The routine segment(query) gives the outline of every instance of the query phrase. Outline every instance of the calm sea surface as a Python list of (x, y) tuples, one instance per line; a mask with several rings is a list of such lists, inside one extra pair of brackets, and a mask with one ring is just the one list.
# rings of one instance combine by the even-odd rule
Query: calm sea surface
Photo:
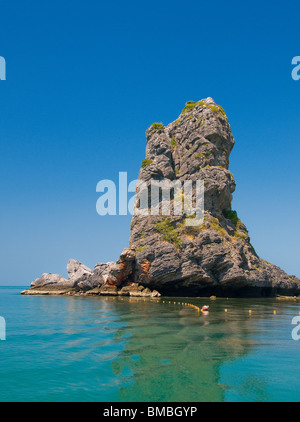
[[(299, 315), (300, 305), (295, 302), (281, 302), (270, 299), (219, 299), (213, 302), (208, 299), (174, 299), (146, 300), (138, 298), (98, 297), (32, 297), (19, 295), (21, 288), (0, 287), (0, 315), (6, 319), (7, 341), (0, 341), (0, 401), (212, 401), (300, 401), (300, 341), (292, 340), (292, 317)], [(206, 316), (199, 316), (195, 310), (173, 302), (190, 302), (199, 306), (210, 304), (211, 312)]]

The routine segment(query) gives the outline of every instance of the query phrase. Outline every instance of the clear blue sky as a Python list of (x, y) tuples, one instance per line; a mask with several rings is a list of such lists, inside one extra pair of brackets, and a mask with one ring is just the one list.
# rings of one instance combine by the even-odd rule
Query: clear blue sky
[(82, 0), (48, 1), (0, 0), (0, 55), (5, 57), (7, 64), (7, 81), (0, 81), (0, 185), (1, 193), (0, 230), (1, 284), (27, 285), (44, 271), (65, 274), (68, 258), (76, 258), (92, 268), (96, 262), (116, 260), (122, 249), (128, 245), (131, 217), (100, 217), (96, 212), (96, 183), (102, 179), (118, 180), (118, 171), (127, 171), (131, 180), (136, 178), (145, 152), (145, 130), (154, 121), (169, 123), (177, 118), (186, 101), (212, 97), (224, 107), (229, 117), (236, 143), (229, 164), (237, 183), (233, 206), (249, 229), (253, 244), (261, 257), (280, 266), (288, 272), (300, 276), (299, 246), (300, 226), (299, 213), (300, 83), (291, 79), (292, 58), (300, 54), (299, 1), (248, 2), (234, 1), (119, 1), (109, 2)]

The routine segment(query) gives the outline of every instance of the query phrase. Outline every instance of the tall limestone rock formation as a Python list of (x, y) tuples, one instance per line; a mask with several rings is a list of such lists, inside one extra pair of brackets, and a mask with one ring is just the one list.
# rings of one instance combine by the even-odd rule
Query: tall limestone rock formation
[(205, 202), (204, 200), (205, 215), (203, 225), (191, 227), (185, 225), (187, 214), (180, 217), (170, 216), (134, 216), (131, 225), (130, 247), (136, 251), (136, 266), (135, 281), (156, 289), (165, 294), (180, 295), (208, 295), (213, 294), (225, 296), (272, 295), (279, 293), (296, 293), (300, 285), (300, 280), (293, 276), (289, 276), (277, 267), (259, 258), (250, 242), (250, 238), (246, 227), (231, 208), (232, 194), (236, 188), (233, 174), (228, 170), (230, 154), (234, 145), (234, 141), (229, 123), (223, 108), (217, 105), (211, 97), (198, 102), (189, 101), (177, 120), (165, 127), (161, 124), (154, 123), (146, 132), (147, 139), (146, 156), (139, 174), (139, 180), (147, 181), (165, 179), (172, 181), (204, 180)]
[[(300, 288), (300, 280), (294, 276), (289, 276), (281, 269), (259, 258), (250, 242), (250, 238), (246, 227), (231, 208), (232, 195), (235, 189), (235, 181), (229, 169), (229, 157), (234, 145), (234, 141), (226, 114), (210, 97), (199, 102), (189, 101), (177, 120), (165, 127), (159, 123), (154, 123), (146, 132), (147, 139), (146, 156), (139, 174), (139, 182), (144, 182), (144, 188), (138, 188), (137, 200), (143, 190), (147, 192), (147, 198), (152, 196), (145, 188), (151, 184), (165, 181), (182, 184), (188, 180), (195, 182), (199, 180), (204, 181), (204, 221), (199, 225), (196, 218), (193, 225), (188, 225), (192, 219), (189, 213), (178, 215), (140, 215), (136, 213), (132, 218), (129, 248), (124, 249), (117, 263), (98, 263), (93, 271), (77, 261), (71, 260), (68, 265), (69, 280), (55, 274), (46, 274), (32, 283), (31, 288), (23, 293), (28, 294), (93, 294), (147, 296), (155, 297), (160, 294), (178, 296), (182, 295), (191, 296), (273, 296), (277, 294), (298, 295)], [(178, 191), (171, 196), (171, 212), (178, 195)], [(167, 202), (158, 197), (157, 210)], [(185, 190), (179, 191), (180, 201), (185, 201)], [(141, 208), (141, 201), (136, 200), (136, 212)], [(148, 202), (145, 207), (154, 206)]]

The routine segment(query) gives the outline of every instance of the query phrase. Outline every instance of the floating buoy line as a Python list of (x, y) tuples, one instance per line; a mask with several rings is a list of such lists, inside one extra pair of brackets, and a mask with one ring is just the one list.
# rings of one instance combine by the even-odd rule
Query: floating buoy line
[[(206, 314), (209, 312), (209, 306), (205, 305), (201, 308), (198, 306), (188, 302), (179, 302), (173, 301), (159, 300), (155, 300), (156, 303), (170, 304), (179, 305), (186, 307), (188, 307), (194, 309), (199, 313)], [(249, 312), (249, 316), (251, 316), (253, 312), (250, 308), (248, 311)], [(277, 315), (277, 310), (274, 310), (272, 311), (273, 315)], [(223, 312), (228, 313), (229, 311), (226, 307)], [(146, 299), (144, 299), (144, 302), (146, 302)], [(299, 314), (300, 316), (300, 311)]]
[[(207, 314), (209, 310), (209, 306), (204, 305), (202, 308), (193, 304), (186, 302), (166, 301), (162, 301), (158, 300), (155, 302), (160, 303), (164, 303), (178, 305), (182, 305), (186, 307), (190, 307), (194, 309), (199, 313)], [(253, 312), (250, 308), (248, 311), (249, 312), (249, 316), (251, 316)], [(277, 315), (277, 310), (274, 310), (272, 311), (273, 315)], [(228, 313), (229, 310), (226, 307), (223, 312)]]
[[(208, 312), (209, 310), (209, 306), (205, 305), (200, 308), (200, 307), (190, 303), (186, 302), (167, 301), (163, 300), (164, 301), (159, 300), (155, 300), (156, 304), (157, 303), (180, 305), (185, 307), (189, 307), (194, 309), (197, 310), (198, 313), (202, 313), (201, 312), (204, 314)], [(148, 300), (144, 299), (142, 300), (145, 302)], [(120, 299), (123, 300), (123, 298)], [(152, 301), (153, 303), (153, 300)]]
[(189, 307), (195, 309), (198, 313), (202, 313), (204, 314), (208, 312), (209, 310), (209, 306), (205, 305), (200, 308), (200, 307), (195, 305), (188, 302), (184, 302), (168, 301), (163, 300), (163, 301), (158, 300), (155, 302), (160, 303), (165, 303), (169, 304), (180, 305), (185, 307)]

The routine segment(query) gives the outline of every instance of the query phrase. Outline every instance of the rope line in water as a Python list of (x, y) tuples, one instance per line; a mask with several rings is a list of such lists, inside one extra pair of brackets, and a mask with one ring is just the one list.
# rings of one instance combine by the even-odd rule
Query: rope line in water
[[(173, 304), (181, 305), (189, 307), (191, 307), (199, 312), (208, 312), (209, 308), (209, 306), (204, 306), (201, 308), (193, 304), (186, 302), (175, 302), (174, 300)], [(162, 301), (162, 303), (166, 303), (171, 304), (173, 303), (170, 301)], [(275, 310), (273, 310), (273, 315), (277, 315), (277, 311)], [(250, 308), (249, 310), (249, 315), (252, 315), (252, 311), (253, 312)], [(224, 309), (225, 313), (228, 313), (228, 308)], [(158, 303), (161, 301), (157, 300), (157, 304)], [(300, 312), (299, 313), (300, 315)]]
[[(200, 307), (195, 305), (188, 302), (164, 301), (156, 300), (157, 303), (180, 305), (193, 308), (194, 309), (198, 311), (199, 314), (201, 312), (204, 313), (209, 311), (209, 306), (203, 306), (201, 309)], [(274, 310), (272, 311), (273, 315), (277, 315), (277, 310)], [(253, 311), (250, 308), (248, 311), (250, 316), (251, 315)], [(226, 307), (223, 312), (228, 313), (229, 310)], [(144, 299), (144, 302), (146, 302), (146, 299)], [(300, 311), (299, 314), (300, 316)]]
[[(184, 306), (186, 307), (190, 307), (196, 310), (197, 310), (198, 313), (203, 312), (201, 313), (208, 312), (209, 308), (209, 306), (203, 306), (201, 309), (200, 307), (190, 303), (186, 302), (179, 302), (173, 301), (175, 302), (169, 301), (162, 301), (163, 304), (164, 303), (178, 305)], [(161, 301), (158, 300), (155, 302), (160, 303), (161, 303)]]

